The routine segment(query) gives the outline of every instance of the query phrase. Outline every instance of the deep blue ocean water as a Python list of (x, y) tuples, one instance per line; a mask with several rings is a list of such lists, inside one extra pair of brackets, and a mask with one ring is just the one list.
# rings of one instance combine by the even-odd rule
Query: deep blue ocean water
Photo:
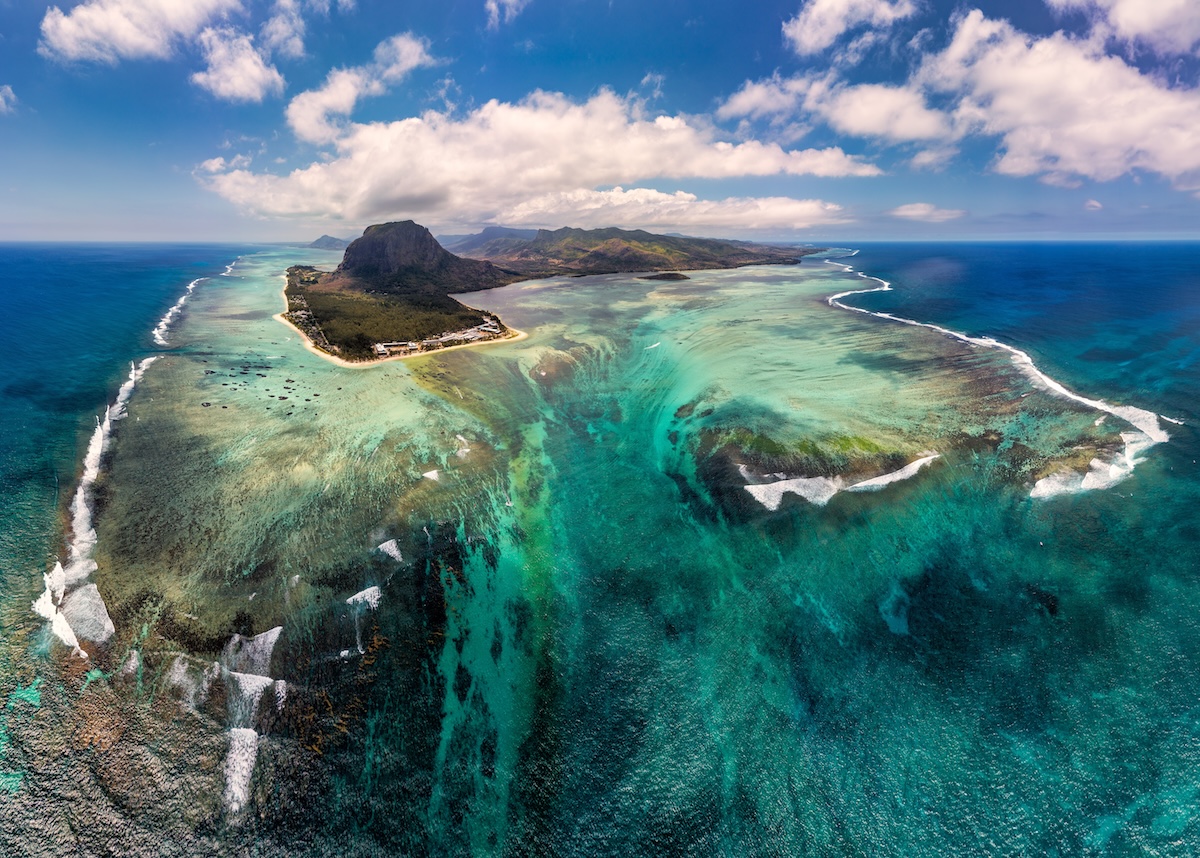
[(1189, 242), (1118, 243), (889, 244), (864, 243), (856, 257), (847, 261), (863, 272), (892, 282), (895, 291), (857, 298), (857, 304), (976, 335), (989, 335), (1030, 352), (1051, 376), (1085, 387), (1094, 384), (1096, 395), (1127, 395), (1147, 408), (1171, 415), (1175, 411), (1196, 414), (1200, 379), (1200, 245)]
[(160, 318), (176, 302), (192, 279), (217, 275), (249, 247), (227, 245), (104, 244), (0, 244), (0, 313), (5, 329), (4, 370), (0, 386), (0, 593), (15, 600), (36, 586), (48, 556), (59, 552), (59, 515), (71, 493), (82, 454), (99, 415), (129, 372), (130, 363), (156, 351), (151, 333)]

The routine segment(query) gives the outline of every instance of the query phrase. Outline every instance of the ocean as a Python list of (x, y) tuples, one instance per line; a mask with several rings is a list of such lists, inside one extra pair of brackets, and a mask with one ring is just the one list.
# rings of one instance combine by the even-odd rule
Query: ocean
[(0, 838), (5, 854), (514, 855), (1192, 855), (1200, 846), (1200, 666), (1197, 404), (1200, 400), (1200, 244), (881, 244), (867, 243), (806, 257), (800, 265), (692, 273), (678, 282), (613, 275), (533, 281), (463, 297), (529, 338), (360, 368), (339, 368), (312, 353), (277, 319), (288, 264), (337, 265), (338, 254), (285, 247), (0, 245), (0, 294), (10, 335), (4, 388), (0, 557)]

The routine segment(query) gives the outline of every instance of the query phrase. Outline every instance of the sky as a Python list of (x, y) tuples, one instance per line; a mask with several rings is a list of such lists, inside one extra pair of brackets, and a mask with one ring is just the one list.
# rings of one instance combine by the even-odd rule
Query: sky
[(1200, 5), (1194, 0), (725, 0), (60, 0), (61, 4), (0, 0), (0, 240), (101, 240), (286, 241), (355, 236), (370, 223), (411, 218), (439, 233), (468, 233), (488, 225), (553, 228), (615, 226), (699, 235), (803, 241), (1200, 238)]

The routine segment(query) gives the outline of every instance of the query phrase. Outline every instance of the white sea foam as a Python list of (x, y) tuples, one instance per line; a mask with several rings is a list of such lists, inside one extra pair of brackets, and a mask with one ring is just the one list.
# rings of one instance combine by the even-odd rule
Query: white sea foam
[[(113, 633), (103, 634), (111, 623), (98, 593), (81, 598), (77, 614), (79, 618), (89, 617), (98, 621), (88, 623), (88, 633), (72, 629), (69, 619), (62, 614), (61, 608), (65, 595), (85, 582), (96, 568), (92, 555), (96, 542), (96, 533), (93, 526), (93, 489), (100, 472), (102, 458), (111, 437), (114, 423), (125, 416), (127, 404), (138, 382), (157, 357), (150, 357), (131, 367), (130, 375), (121, 386), (113, 403), (106, 407), (103, 419), (98, 419), (84, 456), (81, 478), (70, 505), (72, 533), (69, 540), (67, 564), (57, 563), (53, 571), (44, 577), (45, 590), (32, 605), (33, 611), (51, 622), (51, 631), (78, 656), (87, 657), (78, 644), (79, 636), (102, 643)], [(99, 618), (96, 601), (104, 619)], [(92, 638), (91, 634), (101, 634), (101, 638)]]
[[(354, 616), (356, 643), (356, 650), (360, 655), (365, 652), (362, 641), (363, 612), (368, 609), (376, 611), (381, 601), (382, 595), (380, 586), (371, 586), (357, 593), (346, 599), (346, 603), (354, 609)], [(343, 658), (348, 651), (343, 651)]]
[(265, 690), (274, 684), (274, 680), (269, 677), (252, 674), (227, 671), (227, 715), (229, 723), (235, 727), (252, 727), (255, 721), (260, 700)]
[(179, 654), (172, 663), (167, 675), (167, 682), (181, 691), (181, 704), (186, 708), (194, 709), (206, 700), (212, 683), (220, 674), (220, 665), (216, 662), (208, 663), (201, 667), (192, 663), (188, 657)]
[(661, 343), (662, 342), (657, 342), (647, 347), (646, 346), (644, 350), (649, 350), (654, 349), (660, 347)]
[(388, 556), (399, 562), (403, 562), (403, 556), (395, 538), (386, 541), (377, 546), (377, 549)]
[(905, 480), (915, 475), (924, 467), (938, 458), (940, 454), (932, 453), (909, 464), (899, 470), (857, 483), (848, 487), (847, 491), (861, 492), (866, 491), (877, 491), (895, 482)]
[[(1169, 440), (1169, 435), (1159, 424), (1159, 414), (1127, 405), (1112, 405), (1102, 400), (1089, 398), (1073, 392), (1038, 368), (1027, 352), (989, 337), (975, 337), (934, 324), (921, 322), (887, 313), (871, 311), (843, 303), (841, 299), (849, 296), (892, 290), (886, 281), (857, 272), (859, 277), (880, 282), (880, 286), (867, 289), (845, 291), (829, 297), (827, 301), (831, 306), (912, 326), (926, 328), (971, 345), (1001, 350), (1010, 354), (1013, 364), (1035, 385), (1055, 395), (1116, 417), (1133, 426), (1138, 432), (1120, 434), (1126, 448), (1111, 461), (1092, 460), (1087, 474), (1055, 474), (1038, 481), (1031, 492), (1031, 497), (1042, 498), (1070, 492), (1107, 488), (1126, 478), (1143, 459), (1138, 456), (1151, 446)], [(853, 271), (853, 267), (826, 260), (831, 264), (838, 265), (848, 272)]]
[[(745, 490), (770, 510), (778, 510), (784, 495), (790, 493), (798, 495), (814, 505), (823, 506), (839, 491), (877, 491), (892, 483), (910, 478), (935, 459), (939, 458), (939, 454), (932, 453), (896, 471), (849, 485), (840, 477), (819, 477), (782, 479), (769, 483), (744, 486)], [(751, 479), (756, 477), (742, 464), (739, 469), (744, 479)]]
[[(50, 622), (51, 632), (65, 645), (72, 649), (73, 654), (82, 657), (87, 656), (79, 646), (79, 642), (66, 617), (58, 611), (53, 589), (55, 585), (51, 583), (52, 575), (44, 575), (45, 589), (39, 598), (32, 603), (32, 611)], [(61, 572), (61, 564), (56, 564), (56, 572)], [(57, 588), (61, 599), (61, 584)]]
[(781, 504), (785, 494), (792, 493), (800, 496), (812, 504), (823, 506), (845, 485), (841, 478), (814, 477), (810, 478), (802, 477), (782, 480), (766, 484), (744, 486), (745, 490), (771, 511), (777, 510)]
[(282, 626), (278, 626), (252, 637), (245, 637), (239, 634), (234, 634), (224, 648), (222, 655), (222, 663), (228, 670), (263, 676), (269, 675), (270, 663), (274, 648), (282, 630)]
[(184, 305), (199, 283), (206, 278), (199, 278), (189, 283), (185, 292), (166, 313), (152, 332), (153, 338), (158, 346), (168, 346), (167, 335), (171, 326), (175, 320), (182, 312)]
[(258, 737), (254, 730), (246, 728), (234, 728), (229, 731), (230, 744), (225, 763), (225, 780), (224, 803), (228, 813), (236, 814), (245, 807), (249, 798), (249, 787), (256, 761)]
[(87, 583), (75, 589), (65, 596), (60, 607), (60, 615), (64, 617), (76, 636), (84, 639), (101, 643), (108, 640), (115, 632), (115, 627), (95, 584)]
[(346, 603), (353, 607), (364, 606), (374, 610), (378, 608), (381, 600), (381, 588), (378, 586), (371, 586), (357, 593), (346, 599)]

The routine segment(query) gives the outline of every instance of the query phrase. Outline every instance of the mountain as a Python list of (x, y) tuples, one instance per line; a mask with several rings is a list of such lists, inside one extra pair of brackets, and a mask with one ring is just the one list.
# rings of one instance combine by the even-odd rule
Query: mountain
[[(454, 293), (483, 290), (524, 279), (522, 275), (495, 267), (491, 262), (461, 258), (445, 250), (425, 227), (409, 221), (372, 225), (346, 247), (341, 264), (332, 272), (321, 272), (307, 265), (288, 268), (285, 294), (289, 305), (285, 317), (302, 331), (318, 348), (350, 360), (368, 360), (378, 355), (376, 344), (417, 342), (451, 332), (472, 330), (489, 323), (484, 314), (450, 297)], [(493, 323), (489, 337), (504, 332)]]
[(530, 240), (507, 235), (480, 242), (457, 244), (458, 251), (474, 258), (487, 260), (530, 277), (560, 274), (592, 274), (672, 270), (722, 269), (755, 264), (793, 264), (816, 249), (782, 247), (731, 240), (694, 238), (675, 235), (659, 235), (640, 230), (562, 228), (554, 231), (540, 230)]
[(475, 256), (485, 258), (492, 254), (497, 254), (510, 247), (535, 238), (539, 231), (535, 229), (521, 229), (494, 226), (483, 229), (480, 233), (470, 235), (440, 236), (438, 239), (446, 249), (458, 254)]
[(495, 226), (454, 244), (461, 252), (484, 258), (461, 257), (443, 247), (425, 227), (410, 221), (373, 225), (346, 247), (341, 264), (332, 273), (305, 266), (288, 268), (286, 318), (304, 332), (319, 348), (352, 360), (371, 359), (387, 348), (376, 344), (417, 342), (451, 332), (504, 335), (505, 327), (453, 298), (452, 294), (484, 290), (531, 278), (558, 275), (730, 268), (748, 264), (793, 264), (816, 249), (776, 247), (745, 242), (658, 235), (639, 230), (605, 229), (513, 230)]
[(489, 261), (461, 258), (443, 248), (426, 228), (410, 220), (370, 226), (346, 248), (343, 260), (332, 276), (336, 281), (356, 281), (368, 291), (399, 295), (418, 293), (426, 295), (483, 290), (513, 282), (521, 277), (513, 272), (501, 270)]
[(306, 246), (310, 248), (329, 250), (343, 250), (351, 243), (347, 240), (338, 238), (326, 234)]

